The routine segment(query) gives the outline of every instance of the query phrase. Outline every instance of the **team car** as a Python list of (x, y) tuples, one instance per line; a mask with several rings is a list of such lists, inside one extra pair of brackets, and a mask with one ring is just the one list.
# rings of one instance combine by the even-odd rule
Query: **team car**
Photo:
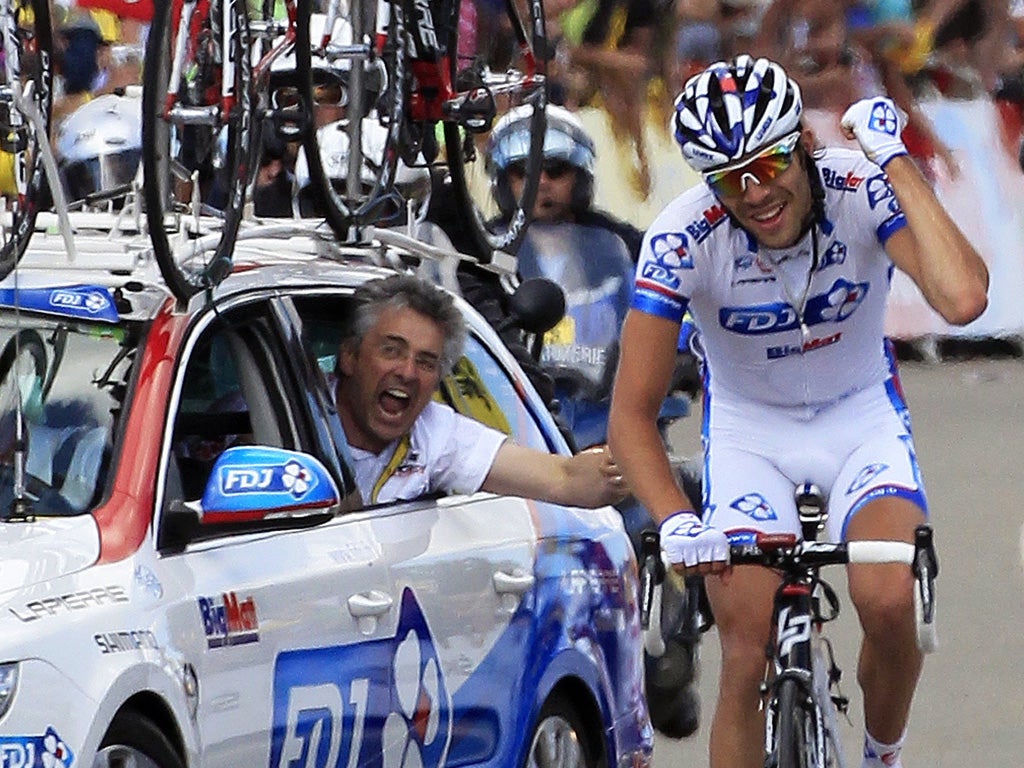
[[(19, 267), (0, 286), (0, 766), (175, 768), (199, 766), (340, 767), (521, 766), (590, 768), (651, 765), (653, 736), (644, 699), (636, 561), (615, 510), (581, 510), (493, 494), (451, 495), (369, 507), (358, 497), (328, 382), (349, 296), (362, 281), (428, 263), (407, 249), (381, 245), (341, 248), (309, 234), (239, 241), (232, 275), (183, 307), (165, 291), (154, 265), (126, 239), (79, 233), (72, 264), (62, 238), (38, 232)], [(437, 397), (535, 448), (569, 451), (548, 411), (493, 330), (459, 298), (471, 332), (464, 357)]]

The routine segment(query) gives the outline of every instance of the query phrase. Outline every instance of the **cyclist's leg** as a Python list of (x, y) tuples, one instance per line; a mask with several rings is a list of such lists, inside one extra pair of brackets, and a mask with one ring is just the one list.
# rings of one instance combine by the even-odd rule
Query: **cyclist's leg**
[[(922, 665), (922, 656), (917, 647), (913, 611), (913, 575), (905, 565), (852, 565), (847, 569), (850, 594), (864, 632), (858, 666), (858, 680), (863, 691), (866, 730), (881, 743), (899, 747), (905, 729), (911, 702)], [(847, 540), (882, 539), (913, 541), (915, 526), (926, 521), (926, 505), (911, 438), (895, 423), (886, 436), (884, 427), (870, 440), (853, 452), (838, 477), (832, 495), (833, 521), (842, 525), (841, 536)]]
[[(737, 567), (726, 577), (706, 577), (705, 582), (721, 644), (719, 694), (710, 734), (711, 768), (755, 768), (763, 765), (763, 715), (760, 710), (759, 686), (764, 677), (766, 661), (765, 651), (770, 635), (773, 595), (780, 581), (772, 571), (756, 567)], [(765, 458), (731, 446), (722, 446), (730, 439), (724, 434), (721, 442), (712, 438), (708, 469), (708, 523), (729, 533), (732, 538), (752, 535), (755, 531), (798, 532), (793, 496), (793, 483)]]

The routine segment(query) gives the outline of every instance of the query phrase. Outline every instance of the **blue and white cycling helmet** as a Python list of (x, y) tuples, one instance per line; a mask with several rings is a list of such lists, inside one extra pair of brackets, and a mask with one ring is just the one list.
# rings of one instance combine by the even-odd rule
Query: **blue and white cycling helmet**
[(758, 150), (771, 145), (798, 129), (802, 110), (801, 92), (797, 83), (788, 77), (781, 66), (765, 58), (755, 59), (745, 54), (736, 57), (732, 62), (716, 62), (688, 80), (675, 102), (674, 133), (688, 164), (700, 173), (734, 162)]

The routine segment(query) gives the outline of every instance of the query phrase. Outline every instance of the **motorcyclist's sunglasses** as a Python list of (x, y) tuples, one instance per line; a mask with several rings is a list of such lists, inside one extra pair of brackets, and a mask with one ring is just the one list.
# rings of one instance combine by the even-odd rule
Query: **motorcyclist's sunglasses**
[(704, 180), (719, 197), (739, 196), (745, 193), (749, 179), (758, 184), (765, 184), (772, 181), (792, 165), (796, 146), (800, 137), (800, 132), (793, 132), (751, 159), (735, 164), (703, 173)]
[[(558, 179), (564, 176), (572, 170), (574, 166), (566, 160), (555, 158), (546, 158), (541, 167), (542, 171), (551, 179)], [(520, 179), (524, 178), (526, 171), (526, 165), (525, 161), (519, 161), (509, 165), (507, 170), (510, 175)]]

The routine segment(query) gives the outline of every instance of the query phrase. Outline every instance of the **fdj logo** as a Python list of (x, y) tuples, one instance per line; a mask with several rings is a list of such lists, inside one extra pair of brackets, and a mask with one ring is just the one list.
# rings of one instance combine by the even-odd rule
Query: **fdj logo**
[(95, 291), (83, 292), (77, 292), (62, 290), (54, 290), (49, 297), (49, 302), (52, 306), (64, 308), (80, 308), (92, 313), (100, 311), (106, 308), (109, 302), (103, 295)]
[(269, 490), (274, 480), (274, 468), (229, 468), (225, 469), (224, 474), (223, 491), (227, 494), (244, 492)]
[(799, 323), (798, 315), (793, 307), (785, 303), (777, 303), (746, 308), (722, 308), (719, 313), (719, 319), (723, 328), (743, 334), (752, 335), (764, 334), (786, 330), (797, 327)]
[(303, 496), (316, 485), (316, 479), (308, 469), (296, 461), (290, 461), (283, 465), (261, 466), (227, 466), (222, 468), (220, 474), (221, 492), (226, 495), (232, 495), (262, 492), (279, 492), (288, 493), (297, 498)]

